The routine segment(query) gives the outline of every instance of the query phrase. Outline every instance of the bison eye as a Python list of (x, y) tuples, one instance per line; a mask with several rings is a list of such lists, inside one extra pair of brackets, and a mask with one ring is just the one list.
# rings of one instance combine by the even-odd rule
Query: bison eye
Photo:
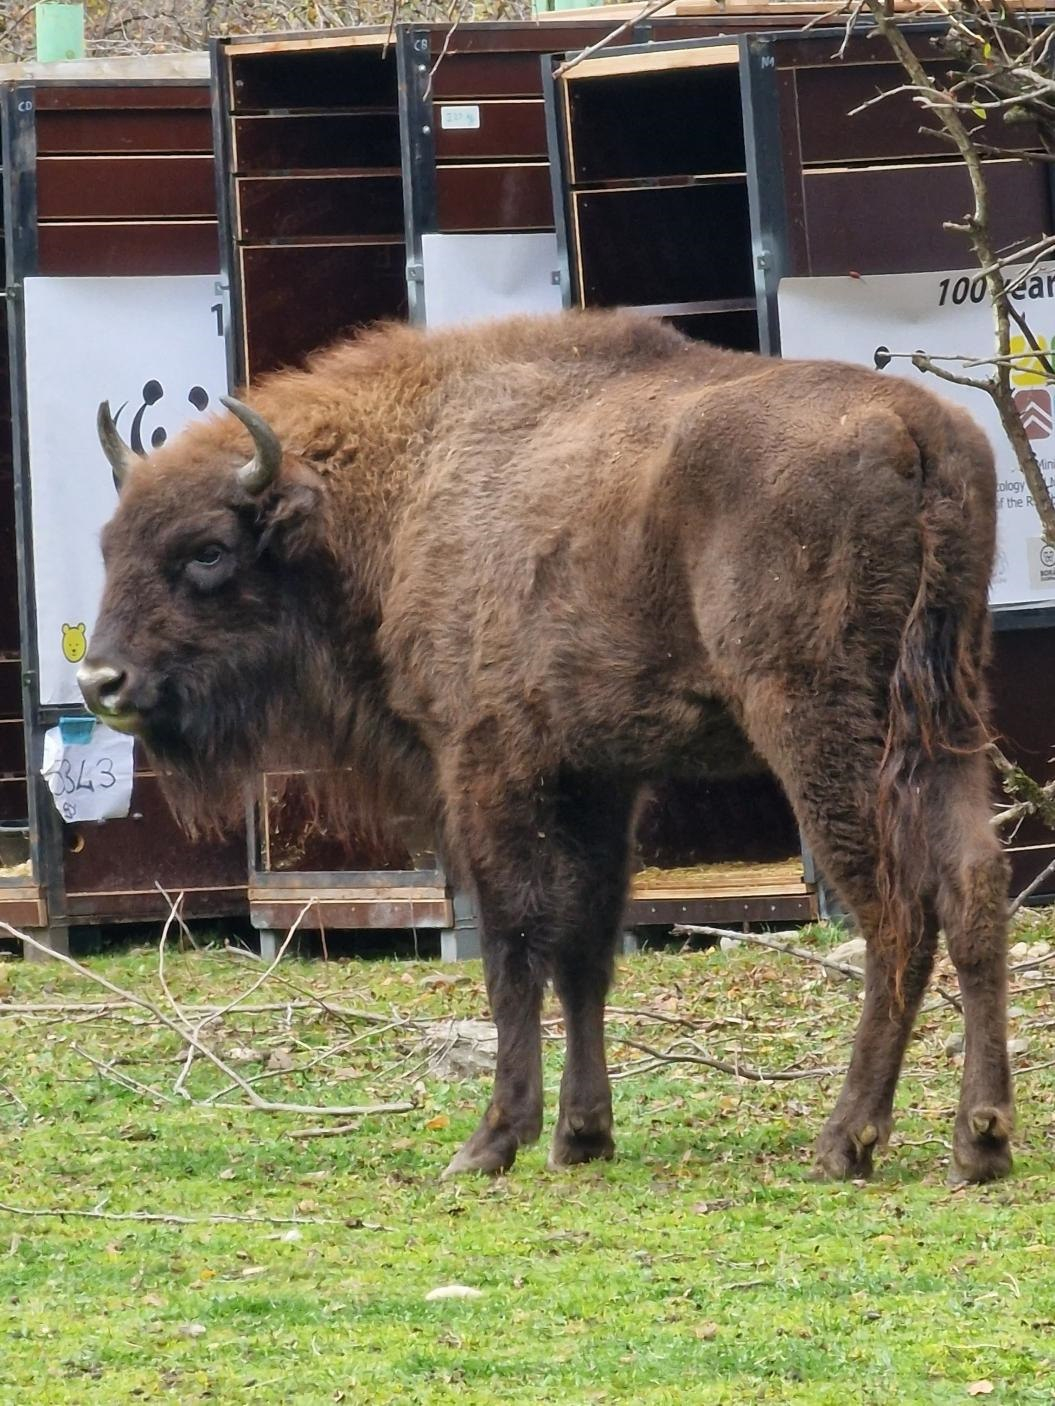
[(183, 570), (184, 577), (192, 589), (200, 593), (209, 593), (220, 590), (230, 581), (235, 572), (236, 562), (233, 552), (221, 543), (210, 541), (193, 550), (193, 554), (184, 559)]

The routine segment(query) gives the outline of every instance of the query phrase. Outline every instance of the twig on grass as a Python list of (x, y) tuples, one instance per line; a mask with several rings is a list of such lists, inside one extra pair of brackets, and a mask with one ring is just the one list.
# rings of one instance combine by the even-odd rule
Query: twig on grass
[(354, 1218), (313, 1217), (309, 1216), (283, 1217), (233, 1213), (211, 1213), (201, 1216), (185, 1216), (174, 1213), (138, 1211), (134, 1212), (112, 1212), (99, 1209), (67, 1208), (31, 1208), (0, 1202), (0, 1213), (30, 1218), (74, 1218), (110, 1221), (141, 1222), (189, 1226), (232, 1223), (247, 1224), (299, 1226), (304, 1225), (338, 1225), (348, 1228), (384, 1231), (384, 1226)]
[[(331, 1126), (303, 1128), (291, 1130), (288, 1134), (291, 1138), (300, 1139), (340, 1136), (361, 1130), (360, 1123), (343, 1123)], [(359, 1110), (361, 1114), (399, 1114), (414, 1111), (419, 1105), (409, 1101), (395, 1103), (366, 1105)]]
[(72, 1052), (85, 1059), (97, 1069), (100, 1074), (127, 1090), (147, 1096), (160, 1105), (170, 1105), (177, 1101), (171, 1096), (142, 1083), (114, 1067), (114, 1063), (101, 1061), (89, 1052), (70, 1041), (69, 1047)]
[(818, 954), (794, 945), (785, 940), (797, 937), (797, 932), (791, 930), (765, 937), (749, 933), (736, 932), (706, 925), (693, 925), (683, 924), (674, 926), (672, 932), (675, 937), (700, 935), (719, 939), (724, 938), (777, 951), (813, 963), (842, 976), (858, 980), (864, 980), (864, 970), (850, 964), (834, 962)]

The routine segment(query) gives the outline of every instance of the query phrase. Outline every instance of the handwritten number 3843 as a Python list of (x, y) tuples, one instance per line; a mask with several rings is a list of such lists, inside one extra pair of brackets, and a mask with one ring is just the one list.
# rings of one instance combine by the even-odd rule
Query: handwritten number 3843
[(83, 791), (109, 790), (117, 783), (111, 758), (103, 757), (94, 762), (94, 776), (85, 774), (87, 769), (91, 769), (93, 764), (85, 759), (81, 760), (75, 774), (73, 763), (70, 758), (63, 758), (58, 765), (47, 772), (46, 776), (52, 795), (56, 797), (67, 796)]

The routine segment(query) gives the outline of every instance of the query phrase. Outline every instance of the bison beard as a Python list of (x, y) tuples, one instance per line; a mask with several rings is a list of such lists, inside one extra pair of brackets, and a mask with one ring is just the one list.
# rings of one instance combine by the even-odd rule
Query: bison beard
[(448, 855), (474, 890), (482, 919), (485, 971), (500, 1043), (494, 1093), (482, 1123), (448, 1171), (504, 1170), (542, 1128), (540, 1012), (544, 982), (552, 980), (566, 1014), (567, 1055), (551, 1158), (559, 1166), (613, 1154), (602, 1016), (627, 889), (635, 804), (650, 780), (767, 764), (779, 776), (820, 864), (870, 940), (865, 1002), (846, 1083), (816, 1148), (820, 1172), (864, 1176), (889, 1133), (900, 1064), (943, 927), (962, 988), (967, 1046), (953, 1154), (957, 1175), (983, 1181), (1010, 1168), (1011, 1086), (1006, 1049), (1005, 864), (988, 822), (983, 669), (988, 646), (987, 587), (995, 537), (995, 485), (991, 451), (966, 416), (906, 382), (828, 363), (782, 363), (693, 344), (661, 325), (623, 314), (573, 314), (432, 334), (387, 327), (317, 355), (306, 370), (270, 377), (231, 415), (198, 424), (142, 462), (132, 462), (104, 412), (100, 436), (123, 492), (104, 537), (107, 586), (82, 684), (98, 715), (144, 737), (174, 808), (192, 828), (236, 818), (261, 766), (318, 768), (334, 788), (325, 803), (358, 820), (407, 807), (441, 827)]

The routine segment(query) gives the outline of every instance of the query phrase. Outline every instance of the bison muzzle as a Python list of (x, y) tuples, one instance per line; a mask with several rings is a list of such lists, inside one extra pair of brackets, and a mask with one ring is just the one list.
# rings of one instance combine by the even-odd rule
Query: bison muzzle
[(102, 720), (141, 737), (176, 811), (192, 830), (237, 818), (258, 770), (292, 762), (341, 779), (335, 801), (368, 814), (409, 805), (439, 828), (448, 860), (473, 891), (481, 914), (486, 976), (499, 1044), (493, 1099), (449, 1171), (503, 1171), (543, 1127), (540, 1014), (544, 984), (552, 979), (567, 1021), (567, 1054), (550, 1160), (559, 1167), (613, 1155), (611, 1103), (602, 1018), (628, 885), (635, 804), (654, 780), (766, 765), (778, 776), (823, 870), (870, 941), (865, 999), (846, 1083), (816, 1148), (817, 1169), (836, 1176), (866, 1176), (888, 1135), (901, 1060), (943, 928), (961, 984), (967, 1041), (953, 1155), (957, 1175), (983, 1181), (1008, 1171), (1012, 1097), (1006, 1047), (1006, 866), (989, 824), (984, 667), (988, 645), (987, 586), (994, 548), (995, 488), (991, 449), (966, 415), (904, 380), (835, 364), (781, 362), (691, 343), (669, 328), (630, 314), (590, 312), (431, 333), (386, 327), (318, 353), (305, 370), (279, 373), (142, 460), (129, 453), (103, 406), (99, 437), (121, 489), (118, 509), (103, 533), (106, 593), (81, 679), (86, 702)]

